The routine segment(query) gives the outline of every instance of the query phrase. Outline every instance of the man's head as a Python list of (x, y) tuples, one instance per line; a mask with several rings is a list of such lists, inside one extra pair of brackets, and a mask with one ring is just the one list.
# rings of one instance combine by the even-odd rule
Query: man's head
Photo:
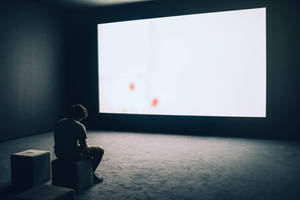
[(83, 105), (79, 104), (75, 104), (71, 106), (68, 113), (68, 117), (69, 117), (75, 120), (80, 121), (81, 121), (87, 118), (88, 115), (87, 110)]

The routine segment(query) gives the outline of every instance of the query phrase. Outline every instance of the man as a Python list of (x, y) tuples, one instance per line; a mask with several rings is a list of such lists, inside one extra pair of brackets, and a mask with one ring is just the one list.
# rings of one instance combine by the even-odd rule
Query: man
[(95, 172), (102, 158), (104, 153), (104, 149), (99, 146), (88, 146), (86, 142), (87, 136), (85, 126), (81, 122), (87, 118), (88, 114), (86, 108), (80, 104), (77, 104), (72, 106), (67, 114), (66, 118), (60, 120), (56, 125), (54, 129), (54, 148), (56, 157), (60, 159), (68, 160), (73, 161), (85, 159), (90, 159), (92, 163), (93, 167), (94, 175), (94, 183), (102, 182), (103, 179), (96, 176)]

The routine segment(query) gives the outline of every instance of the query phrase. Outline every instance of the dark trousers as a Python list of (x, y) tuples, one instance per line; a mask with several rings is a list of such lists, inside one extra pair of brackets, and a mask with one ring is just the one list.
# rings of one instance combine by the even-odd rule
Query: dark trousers
[(101, 161), (104, 154), (104, 149), (100, 146), (92, 145), (88, 145), (87, 149), (88, 155), (87, 159), (90, 159), (92, 163), (93, 167), (93, 171), (95, 172), (97, 168)]
[(88, 159), (90, 160), (92, 164), (93, 170), (95, 172), (98, 166), (99, 165), (104, 154), (104, 149), (100, 146), (92, 145), (88, 145), (88, 146), (84, 151), (80, 150), (77, 152), (71, 153), (65, 154), (67, 153), (61, 153), (55, 152), (56, 156), (60, 159), (71, 161), (76, 161), (84, 159)]

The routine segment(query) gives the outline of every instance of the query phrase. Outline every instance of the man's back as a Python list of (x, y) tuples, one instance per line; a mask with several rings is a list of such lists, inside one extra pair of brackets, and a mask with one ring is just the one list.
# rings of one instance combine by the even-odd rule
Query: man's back
[(72, 159), (78, 156), (79, 156), (78, 140), (84, 140), (87, 138), (86, 133), (85, 127), (79, 122), (73, 119), (66, 118), (59, 121), (54, 129), (54, 140), (55, 144), (54, 147), (55, 153), (58, 158), (62, 158), (67, 159), (69, 158)]

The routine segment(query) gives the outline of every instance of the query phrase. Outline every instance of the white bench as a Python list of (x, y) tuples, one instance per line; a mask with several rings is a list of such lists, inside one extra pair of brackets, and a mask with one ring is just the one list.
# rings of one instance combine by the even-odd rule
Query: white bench
[(24, 151), (12, 154), (11, 157), (11, 178), (13, 186), (19, 189), (25, 189), (42, 184), (50, 180), (50, 151), (45, 151), (29, 149), (29, 150)]
[(58, 159), (52, 161), (51, 166), (52, 164), (52, 184), (55, 185), (74, 189), (78, 192), (80, 192), (88, 188), (93, 185), (93, 171), (92, 164), (90, 160), (70, 161), (69, 161)]

